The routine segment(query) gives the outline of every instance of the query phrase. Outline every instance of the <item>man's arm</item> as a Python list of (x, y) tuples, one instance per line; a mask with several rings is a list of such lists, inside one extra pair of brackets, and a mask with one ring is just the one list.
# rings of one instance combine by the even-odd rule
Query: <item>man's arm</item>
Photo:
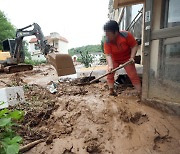
[(138, 49), (138, 45), (136, 45), (132, 48), (131, 49), (131, 53), (130, 60), (133, 60), (133, 62), (136, 55)]
[(112, 59), (110, 54), (106, 54), (106, 58), (108, 66), (108, 72), (109, 72), (113, 70), (113, 64)]
[(104, 45), (104, 51), (106, 58), (106, 59), (108, 66), (107, 71), (110, 72), (113, 68), (113, 63), (111, 55), (111, 49), (110, 45), (105, 42)]
[(136, 55), (138, 49), (138, 45), (137, 42), (134, 37), (130, 32), (128, 32), (127, 43), (131, 49), (130, 61), (131, 60), (135, 61), (134, 60), (134, 59)]

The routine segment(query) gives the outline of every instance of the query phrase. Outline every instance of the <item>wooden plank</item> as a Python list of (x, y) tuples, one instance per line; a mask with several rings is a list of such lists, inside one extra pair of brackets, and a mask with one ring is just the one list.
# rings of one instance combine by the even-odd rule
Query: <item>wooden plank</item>
[(164, 40), (164, 45), (175, 43), (179, 43), (180, 41), (180, 37), (175, 37), (171, 38), (168, 38)]
[(125, 8), (124, 7), (122, 8), (117, 21), (118, 23), (119, 25), (124, 15), (124, 12)]
[(114, 0), (114, 7), (113, 5), (114, 9), (115, 9), (126, 6), (131, 5), (140, 4), (138, 3), (143, 3), (146, 1), (144, 0)]
[(166, 28), (152, 31), (152, 35), (151, 39), (154, 40), (167, 38), (176, 37), (180, 36), (180, 26), (175, 26), (177, 27)]
[(159, 46), (158, 59), (157, 74), (157, 78), (160, 80), (162, 80), (163, 73), (164, 69), (163, 60), (162, 60), (164, 56), (164, 51), (163, 53), (164, 49), (164, 44), (163, 39), (159, 39)]
[(153, 1), (155, 0), (146, 0), (145, 9), (145, 19), (144, 36), (144, 55), (143, 59), (144, 57), (143, 64), (143, 75), (142, 92), (142, 100), (146, 99), (148, 98), (149, 82), (149, 78), (150, 62), (150, 53), (151, 47), (150, 49), (151, 43), (151, 32), (153, 12), (152, 13), (153, 7)]

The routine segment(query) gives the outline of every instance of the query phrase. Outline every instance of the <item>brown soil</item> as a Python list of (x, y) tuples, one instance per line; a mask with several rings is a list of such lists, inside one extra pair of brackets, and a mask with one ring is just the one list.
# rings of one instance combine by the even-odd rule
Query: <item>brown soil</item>
[[(180, 150), (180, 122), (179, 117), (169, 115), (144, 105), (140, 103), (132, 87), (120, 87), (118, 90), (118, 97), (109, 96), (106, 83), (99, 83), (83, 86), (77, 86), (72, 82), (65, 81), (63, 82), (59, 82), (55, 72), (50, 66), (39, 66), (32, 71), (13, 74), (0, 74), (0, 87), (20, 85), (24, 87), (26, 102), (22, 104), (19, 104), (13, 108), (21, 109), (25, 111), (25, 115), (24, 120), (20, 123), (21, 127), (17, 128), (17, 132), (22, 136), (24, 140), (23, 145), (39, 139), (43, 139), (46, 141), (42, 142), (25, 154), (89, 154), (87, 153), (94, 154), (100, 153), (105, 154), (143, 154), (147, 153), (178, 154)], [(50, 81), (54, 81), (57, 85), (58, 93), (52, 94), (46, 89), (47, 85)]]

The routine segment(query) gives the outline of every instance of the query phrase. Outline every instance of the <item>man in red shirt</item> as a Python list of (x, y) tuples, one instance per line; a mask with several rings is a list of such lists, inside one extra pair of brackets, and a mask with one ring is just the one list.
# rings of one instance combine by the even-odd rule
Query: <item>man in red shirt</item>
[[(109, 20), (104, 26), (104, 30), (106, 35), (106, 40), (104, 44), (104, 53), (105, 51), (108, 66), (108, 70), (109, 72), (120, 65), (130, 60), (134, 61), (135, 56), (137, 52), (138, 47), (137, 43), (135, 39), (131, 33), (126, 31), (119, 31), (119, 26), (117, 22), (113, 20)], [(124, 67), (127, 73), (127, 74), (135, 88), (140, 95), (141, 92), (141, 85), (140, 80), (138, 76), (136, 71), (135, 64), (133, 63)], [(115, 96), (117, 95), (114, 90), (114, 73), (107, 75), (107, 80), (110, 91), (110, 95), (114, 95)]]

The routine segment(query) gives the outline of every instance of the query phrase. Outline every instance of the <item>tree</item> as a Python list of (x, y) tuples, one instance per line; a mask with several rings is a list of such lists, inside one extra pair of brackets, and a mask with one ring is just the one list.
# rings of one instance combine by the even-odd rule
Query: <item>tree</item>
[(25, 58), (30, 59), (28, 60), (32, 60), (31, 54), (29, 53), (28, 48), (28, 42), (27, 41), (23, 41), (23, 49), (25, 54)]
[(2, 42), (6, 39), (10, 38), (14, 38), (15, 36), (15, 30), (16, 32), (15, 28), (7, 18), (3, 12), (1, 10), (0, 12), (0, 50), (2, 50)]
[(81, 59), (80, 62), (84, 64), (86, 68), (90, 67), (92, 62), (93, 62), (93, 56), (90, 54), (89, 54), (87, 50), (83, 52), (81, 51), (79, 51), (80, 55), (81, 55)]
[(76, 55), (74, 54), (79, 54), (78, 51), (84, 52), (88, 51), (88, 53), (98, 52), (102, 52), (101, 45), (99, 44), (97, 45), (90, 45), (74, 48), (73, 48), (68, 51), (71, 56)]
[(101, 49), (104, 53), (104, 43), (106, 40), (106, 36), (103, 36), (101, 42)]

